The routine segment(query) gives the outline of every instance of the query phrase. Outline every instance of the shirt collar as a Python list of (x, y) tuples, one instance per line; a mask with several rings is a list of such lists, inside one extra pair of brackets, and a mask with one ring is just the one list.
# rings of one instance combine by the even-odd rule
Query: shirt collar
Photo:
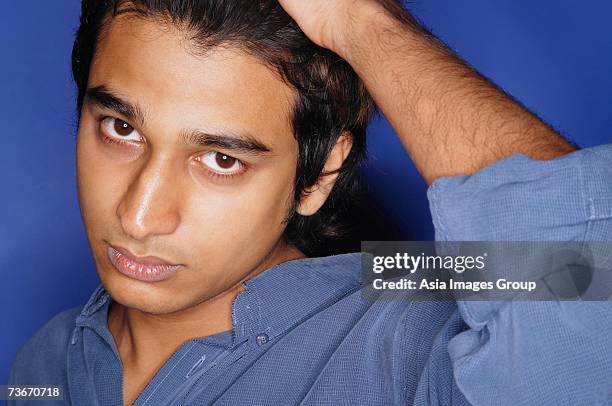
[[(311, 315), (337, 301), (347, 294), (360, 288), (361, 253), (351, 253), (322, 257), (296, 259), (273, 266), (243, 283), (246, 290), (238, 294), (232, 305), (233, 343), (241, 342), (253, 335), (261, 336), (265, 335), (268, 340), (282, 334)], [(88, 326), (107, 339), (111, 339), (107, 321), (108, 308), (112, 299), (101, 283), (95, 290), (84, 306), (76, 321), (76, 326)]]

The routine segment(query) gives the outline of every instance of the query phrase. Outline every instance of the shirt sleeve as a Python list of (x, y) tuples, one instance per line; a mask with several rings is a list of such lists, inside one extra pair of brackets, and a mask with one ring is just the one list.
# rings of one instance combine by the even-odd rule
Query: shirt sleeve
[[(460, 315), (469, 328), (453, 337), (448, 345), (455, 383), (472, 405), (610, 405), (612, 401), (612, 351), (609, 344), (612, 336), (612, 303), (609, 299), (596, 301), (559, 300), (539, 301), (458, 301)], [(538, 161), (520, 153), (492, 164), (471, 176), (444, 177), (435, 181), (428, 192), (437, 241), (556, 241), (603, 242), (612, 240), (612, 144), (585, 149), (548, 161)], [(611, 268), (608, 252), (595, 253), (604, 267)]]
[(66, 405), (70, 404), (67, 381), (67, 375), (66, 352), (75, 319), (81, 310), (82, 306), (77, 306), (58, 313), (42, 327), (20, 348), (12, 363), (9, 375), (8, 385), (17, 386), (60, 386), (62, 390), (62, 400), (7, 400), (7, 406), (40, 405), (50, 404), (55, 405)]

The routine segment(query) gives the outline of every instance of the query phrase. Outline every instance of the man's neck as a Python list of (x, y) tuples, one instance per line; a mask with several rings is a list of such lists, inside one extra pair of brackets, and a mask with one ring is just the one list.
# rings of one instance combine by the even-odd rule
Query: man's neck
[(280, 263), (306, 257), (303, 253), (293, 246), (285, 245), (277, 248), (261, 268), (231, 288), (209, 299), (189, 308), (169, 314), (149, 314), (136, 309), (126, 307), (115, 301), (111, 302), (108, 314), (108, 327), (113, 336), (123, 364), (129, 364), (136, 368), (145, 370), (161, 366), (166, 359), (183, 344), (190, 339), (208, 336), (231, 330), (233, 326), (232, 317), (232, 304), (238, 294), (244, 290), (242, 283), (269, 268)]
[(233, 300), (244, 288), (240, 285), (223, 295), (201, 303), (191, 308), (175, 313), (164, 315), (149, 314), (122, 305), (112, 300), (109, 310), (108, 319), (108, 325), (122, 359), (139, 365), (143, 357), (148, 358), (150, 354), (164, 354), (168, 356), (185, 342), (193, 338), (209, 336), (232, 329), (231, 309)]

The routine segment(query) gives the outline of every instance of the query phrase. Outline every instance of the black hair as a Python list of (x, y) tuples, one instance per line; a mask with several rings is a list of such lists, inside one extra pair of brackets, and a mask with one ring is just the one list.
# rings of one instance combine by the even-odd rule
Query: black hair
[[(77, 110), (79, 118), (87, 86), (89, 71), (99, 38), (110, 18), (126, 12), (178, 27), (184, 30), (190, 40), (201, 50), (221, 45), (231, 45), (259, 58), (279, 74), (297, 92), (293, 107), (292, 128), (299, 147), (293, 198), (283, 237), (308, 255), (321, 252), (328, 240), (341, 237), (350, 229), (350, 210), (359, 195), (359, 168), (366, 156), (366, 128), (375, 108), (374, 104), (363, 83), (347, 62), (332, 52), (318, 46), (307, 38), (276, 0), (82, 0), (80, 23), (72, 51), (72, 72), (78, 89)], [(315, 184), (321, 175), (328, 155), (342, 133), (347, 133), (352, 139), (351, 151), (340, 169), (334, 186), (324, 205), (313, 216), (302, 216), (295, 211), (303, 192)]]

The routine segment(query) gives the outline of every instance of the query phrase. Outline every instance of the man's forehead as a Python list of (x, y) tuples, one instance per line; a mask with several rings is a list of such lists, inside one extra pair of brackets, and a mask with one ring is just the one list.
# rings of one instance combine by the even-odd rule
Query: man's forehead
[(110, 21), (105, 33), (100, 39), (90, 72), (89, 87), (102, 85), (115, 90), (157, 114), (172, 113), (180, 115), (183, 120), (201, 119), (233, 121), (262, 127), (265, 132), (293, 133), (291, 124), (294, 92), (278, 75), (260, 59), (245, 52), (236, 46), (215, 47), (204, 53), (195, 54), (184, 44), (185, 35), (153, 20), (141, 18), (130, 18), (130, 24), (120, 15), (116, 21)]

